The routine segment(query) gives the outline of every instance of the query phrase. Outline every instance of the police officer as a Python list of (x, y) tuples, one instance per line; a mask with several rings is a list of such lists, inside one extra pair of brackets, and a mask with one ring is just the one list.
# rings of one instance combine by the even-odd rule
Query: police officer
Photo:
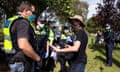
[(42, 64), (40, 68), (41, 71), (44, 71), (45, 69), (45, 64), (46, 62), (45, 55), (47, 48), (47, 42), (49, 34), (48, 36), (48, 30), (46, 25), (47, 21), (43, 18), (39, 18), (37, 22), (37, 30), (38, 30), (40, 34), (39, 34), (37, 39), (38, 45), (38, 46), (37, 50), (41, 57)]
[[(69, 26), (67, 26), (65, 25), (62, 30), (61, 36), (59, 42), (60, 49), (61, 48), (65, 48), (66, 43), (67, 44), (71, 44), (72, 46), (72, 41), (70, 33)], [(58, 53), (58, 60), (60, 61), (60, 65), (61, 67), (60, 72), (67, 72), (66, 63), (67, 60), (70, 66), (70, 54), (73, 54), (71, 53), (65, 53), (61, 52), (63, 53)]]
[[(16, 8), (18, 8), (18, 15), (17, 15), (13, 17), (8, 19), (5, 24), (4, 27), (4, 38), (5, 36), (4, 43), (4, 48), (10, 51), (11, 49), (12, 51), (12, 48), (16, 50), (16, 52), (12, 58), (11, 58), (10, 62), (10, 66), (12, 70), (12, 72), (17, 72), (15, 71), (24, 72), (22, 71), (27, 72), (31, 72), (32, 67), (31, 65), (33, 61), (33, 60), (37, 62), (40, 62), (40, 56), (34, 51), (35, 45), (33, 44), (37, 41), (33, 41), (35, 40), (34, 35), (35, 35), (34, 31), (32, 27), (27, 19), (30, 15), (31, 13), (32, 15), (31, 4), (27, 1), (22, 1), (20, 5)], [(12, 23), (9, 23), (10, 22)]]
[(47, 64), (46, 65), (46, 69), (49, 71), (53, 71), (54, 67), (55, 67), (55, 63), (57, 58), (56, 56), (56, 52), (54, 51), (53, 50), (50, 46), (50, 45), (54, 45), (55, 35), (54, 31), (53, 30), (54, 23), (53, 25), (54, 22), (52, 21), (48, 21), (47, 27), (48, 31), (48, 37), (47, 44), (47, 48), (46, 52), (45, 57), (47, 60), (46, 59)]
[(106, 24), (105, 29), (106, 27), (106, 31), (104, 33), (104, 38), (106, 50), (106, 66), (112, 66), (112, 51), (114, 47), (114, 32), (111, 28), (110, 24)]

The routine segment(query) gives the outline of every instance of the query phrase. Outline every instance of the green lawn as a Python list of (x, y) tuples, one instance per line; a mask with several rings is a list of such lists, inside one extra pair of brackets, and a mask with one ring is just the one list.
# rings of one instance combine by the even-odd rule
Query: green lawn
[[(116, 46), (118, 47), (114, 48), (113, 53), (113, 63), (112, 67), (106, 67), (105, 64), (104, 65), (106, 59), (105, 54), (105, 50), (104, 45), (95, 45), (90, 43), (94, 43), (94, 38), (95, 38), (93, 34), (91, 35), (89, 35), (89, 43), (88, 47), (86, 51), (87, 53), (88, 58), (87, 62), (88, 60), (86, 67), (85, 72), (120, 72), (120, 46)], [(58, 72), (60, 68), (60, 66), (58, 62), (57, 61), (56, 68), (55, 67), (54, 72)]]
[(120, 48), (115, 48), (113, 51), (113, 63), (112, 67), (106, 67), (105, 64), (106, 57), (105, 56), (105, 51), (103, 46), (93, 46), (97, 48), (89, 48), (87, 49), (88, 61), (86, 68), (86, 72), (120, 72), (120, 53), (119, 55)]

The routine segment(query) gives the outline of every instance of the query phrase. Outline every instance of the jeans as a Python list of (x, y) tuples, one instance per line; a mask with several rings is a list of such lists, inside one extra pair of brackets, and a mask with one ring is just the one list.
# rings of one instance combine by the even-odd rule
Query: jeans
[(24, 71), (24, 67), (23, 63), (16, 63), (12, 64), (9, 64), (10, 67), (12, 72), (23, 72)]
[(71, 63), (71, 65), (70, 72), (84, 72), (85, 68), (85, 65), (87, 64), (81, 63)]

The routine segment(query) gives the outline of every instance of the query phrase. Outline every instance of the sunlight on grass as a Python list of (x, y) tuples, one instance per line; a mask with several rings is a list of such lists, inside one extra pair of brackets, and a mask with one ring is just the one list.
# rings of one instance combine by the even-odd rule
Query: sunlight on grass
[[(106, 59), (105, 54), (105, 50), (104, 45), (96, 45), (94, 44), (95, 40), (95, 35), (94, 34), (90, 34), (89, 36), (89, 40), (88, 45), (89, 43), (87, 50), (86, 49), (88, 60), (87, 58), (87, 63), (86, 67), (85, 72), (120, 72), (120, 45), (117, 46), (117, 48), (114, 48), (113, 53), (113, 63), (112, 67), (109, 67), (105, 66), (105, 61)], [(59, 72), (60, 67), (59, 62), (57, 62), (56, 67), (54, 70), (54, 72)]]
[[(84, 72), (119, 72), (120, 70), (120, 57), (119, 50), (120, 52), (120, 47), (116, 48), (114, 48), (113, 53), (113, 63), (112, 67), (106, 67), (105, 64), (106, 57), (105, 56), (105, 50), (104, 45), (91, 45), (92, 40), (91, 42), (91, 40), (96, 37), (92, 34), (93, 35), (89, 35), (89, 45), (87, 51), (88, 58), (88, 62), (86, 67), (86, 71)], [(94, 40), (93, 41), (94, 43)]]

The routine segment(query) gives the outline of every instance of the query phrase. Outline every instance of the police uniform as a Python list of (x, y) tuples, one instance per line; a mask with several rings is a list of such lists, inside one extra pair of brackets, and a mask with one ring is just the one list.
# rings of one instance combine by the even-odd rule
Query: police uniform
[[(28, 20), (26, 19), (25, 19), (19, 15), (15, 15), (17, 16), (14, 16), (8, 19), (4, 25), (4, 30), (3, 28), (4, 34), (4, 49), (7, 51), (12, 51), (10, 50), (15, 49), (16, 51), (10, 60), (10, 64), (17, 64), (15, 63), (19, 62), (23, 63), (21, 65), (25, 64), (24, 65), (24, 70), (27, 71), (31, 71), (31, 65), (33, 61), (31, 61), (33, 60), (29, 58), (24, 55), (24, 54), (20, 49), (17, 42), (17, 39), (23, 37), (27, 37), (29, 42), (34, 49), (35, 47), (34, 43), (36, 42), (35, 39), (35, 35), (34, 30), (31, 25), (30, 25)], [(23, 31), (25, 32), (22, 32)]]
[[(49, 54), (47, 58), (45, 59), (47, 59), (46, 61), (47, 63), (46, 62), (46, 67), (47, 71), (53, 71), (53, 70), (55, 66), (56, 54), (52, 49), (52, 48), (49, 47), (49, 53), (48, 51)], [(48, 38), (49, 42), (49, 45), (53, 45), (54, 43), (55, 35), (53, 30), (51, 29), (53, 28), (48, 28), (49, 34)]]
[[(67, 72), (66, 63), (67, 60), (69, 65), (71, 64), (71, 61), (70, 61), (72, 57), (72, 53), (71, 52), (69, 53), (58, 53), (58, 58), (60, 62), (61, 68), (60, 72)], [(62, 33), (64, 34), (61, 34), (60, 41), (59, 42), (59, 46), (60, 44), (61, 48), (65, 48), (65, 44), (72, 45), (73, 45), (73, 43), (71, 37), (66, 35), (67, 34)]]
[(108, 66), (112, 66), (112, 51), (114, 47), (114, 34), (113, 30), (110, 29), (108, 30), (104, 33), (104, 38), (106, 50), (106, 65)]
[(5, 51), (9, 52), (12, 51), (13, 47), (10, 33), (10, 28), (14, 20), (18, 19), (19, 17), (20, 16), (15, 16), (11, 18), (10, 18), (7, 20), (6, 21), (4, 25), (3, 31), (4, 35), (4, 47)]
[(38, 46), (39, 50), (37, 50), (41, 52), (39, 52), (43, 59), (45, 57), (46, 47), (47, 42), (48, 38), (48, 31), (46, 27), (44, 27), (39, 30), (40, 34), (38, 35), (38, 39), (39, 43), (38, 41), (39, 47)]

